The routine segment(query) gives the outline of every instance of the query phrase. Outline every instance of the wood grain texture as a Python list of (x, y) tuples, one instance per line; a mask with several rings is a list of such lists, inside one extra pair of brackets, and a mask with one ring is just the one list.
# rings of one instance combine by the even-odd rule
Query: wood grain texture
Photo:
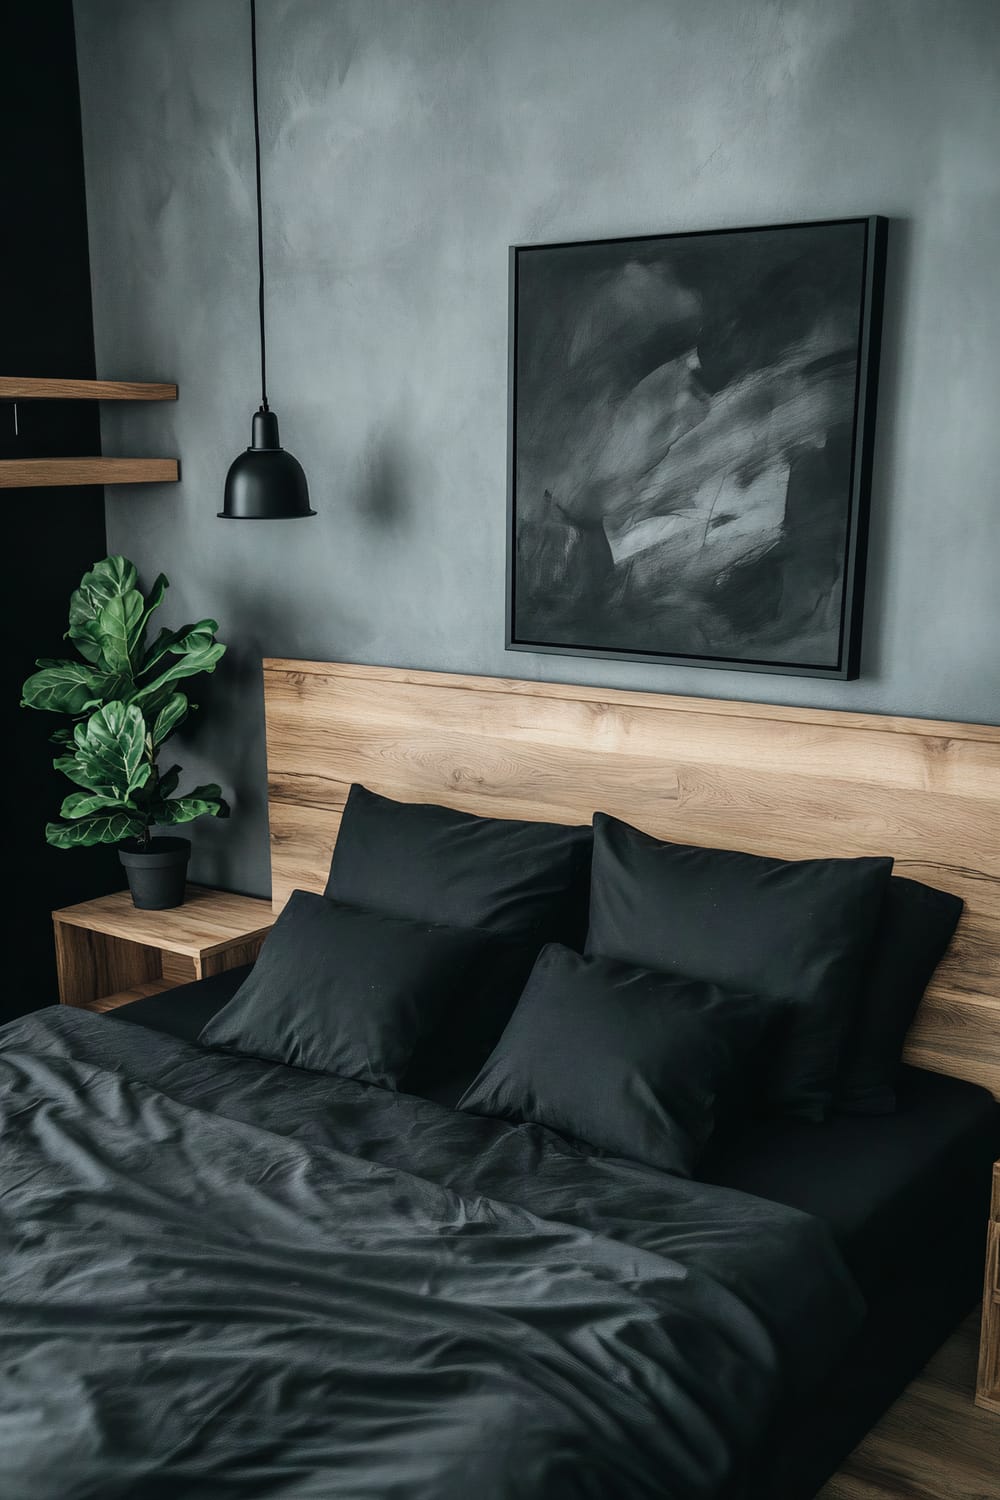
[(816, 1500), (1000, 1500), (1000, 1420), (973, 1404), (979, 1317), (977, 1313), (966, 1320), (820, 1492)]
[(175, 482), (179, 479), (179, 464), (176, 458), (130, 458), (74, 457), (70, 458), (31, 458), (12, 460), (0, 460), (0, 488), (47, 487)]
[(937, 721), (769, 704), (740, 700), (720, 700), (614, 689), (598, 689), (584, 685), (424, 671), (419, 669), (374, 667), (363, 663), (332, 663), (301, 659), (269, 658), (264, 661), (265, 670), (323, 677), (355, 678), (364, 681), (388, 680), (420, 686), (433, 684), (443, 689), (460, 692), (489, 690), (504, 694), (588, 703), (606, 701), (642, 709), (659, 706), (670, 712), (712, 713), (716, 715), (823, 724), (832, 719), (842, 727), (870, 729), (875, 725), (886, 732), (912, 733), (917, 725), (955, 733), (965, 739), (981, 738), (992, 743), (1000, 732), (995, 726), (964, 723), (960, 721)]
[(60, 921), (54, 917), (54, 931), (60, 1004), (89, 1007), (104, 997), (161, 978), (160, 954), (151, 947)]
[(201, 978), (199, 958), (186, 953), (179, 953), (161, 948), (160, 952), (161, 958), (160, 968), (164, 981), (172, 985), (179, 985), (193, 982)]
[(105, 1013), (138, 1000), (162, 993), (174, 987), (176, 982), (171, 979), (162, 978), (138, 984), (116, 992), (102, 996), (87, 1004), (84, 1008), (99, 1013)]
[(50, 399), (144, 401), (177, 400), (177, 385), (171, 383), (16, 377), (0, 377), (0, 399), (32, 400), (37, 399)]
[(189, 884), (182, 906), (162, 911), (143, 911), (136, 908), (127, 890), (55, 911), (53, 917), (57, 925), (74, 926), (195, 959), (266, 935), (274, 920), (272, 903), (261, 899)]
[(230, 945), (223, 951), (218, 951), (204, 954), (200, 964), (200, 978), (207, 978), (233, 968), (254, 963), (258, 956), (266, 934), (262, 934), (246, 942)]
[[(1000, 1160), (994, 1164), (992, 1191), (991, 1217), (988, 1231), (976, 1396), (977, 1405), (1000, 1416)], [(997, 1468), (1000, 1475), (1000, 1426), (997, 1435)]]
[(164, 911), (141, 911), (135, 907), (127, 890), (53, 912), (60, 1002), (103, 1012), (153, 994), (254, 961), (275, 918), (270, 901), (188, 885), (184, 905)]
[(561, 684), (277, 659), (264, 662), (273, 900), (279, 911), (294, 888), (323, 890), (348, 788), (353, 780), (398, 800), (441, 802), (476, 814), (574, 823), (587, 822), (598, 807), (662, 838), (790, 858), (892, 854), (897, 872), (960, 894), (967, 904), (959, 932), (927, 995), (909, 1039), (908, 1060), (985, 1084), (1000, 1097), (1000, 727), (639, 693)]

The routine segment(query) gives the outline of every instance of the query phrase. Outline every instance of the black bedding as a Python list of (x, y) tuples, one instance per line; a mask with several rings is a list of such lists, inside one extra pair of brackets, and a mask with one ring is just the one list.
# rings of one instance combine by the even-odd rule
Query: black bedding
[(213, 976), (146, 997), (108, 1013), (111, 1019), (140, 1024), (193, 1043), (209, 1020), (232, 998), (254, 966), (246, 964)]
[(0, 1104), (5, 1124), (3, 1347), (4, 1479), (9, 1493), (30, 1500), (233, 1496), (512, 1500), (629, 1497), (692, 1500), (738, 1494), (736, 1477), (780, 1403), (816, 1384), (861, 1326), (864, 1302), (820, 1219), (732, 1190), (585, 1153), (538, 1127), (513, 1127), (361, 1083), (208, 1052), (166, 1035), (73, 1009), (53, 1008), (9, 1024), (0, 1034)]
[[(792, 1118), (740, 1125), (713, 1143), (697, 1174), (704, 1180), (797, 1208), (821, 1218), (832, 1230), (837, 1243), (866, 1296), (875, 1296), (885, 1277), (897, 1276), (902, 1253), (911, 1259), (914, 1240), (926, 1241), (929, 1224), (969, 1225), (975, 1235), (986, 1218), (991, 1165), (1000, 1152), (1000, 1107), (987, 1091), (960, 1080), (906, 1066), (900, 1073), (898, 1113), (875, 1117), (835, 1115), (822, 1127)], [(113, 1013), (115, 1019), (142, 1024), (194, 1041), (203, 1025), (235, 992), (248, 970), (240, 969), (134, 1003)]]
[(802, 1209), (826, 1221), (866, 1296), (875, 1296), (886, 1277), (898, 1276), (902, 1255), (909, 1257), (914, 1244), (925, 1240), (931, 1226), (974, 1223), (977, 1234), (987, 1219), (991, 1166), (1000, 1151), (1000, 1106), (986, 1090), (957, 1079), (906, 1066), (900, 1072), (897, 1113), (878, 1117), (834, 1116), (820, 1128), (790, 1118), (746, 1125), (713, 1143), (698, 1172), (703, 1179)]

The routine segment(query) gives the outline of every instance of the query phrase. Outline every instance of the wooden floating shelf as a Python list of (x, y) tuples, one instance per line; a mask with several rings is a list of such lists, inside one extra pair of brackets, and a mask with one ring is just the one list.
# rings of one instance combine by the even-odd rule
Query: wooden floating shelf
[(119, 400), (126, 401), (161, 401), (177, 399), (177, 385), (170, 383), (108, 381), (98, 380), (0, 377), (0, 399), (28, 400), (47, 399)]
[[(176, 459), (91, 458), (32, 458), (0, 461), (0, 488), (50, 487), (177, 482), (179, 478), (179, 465)], [(23, 377), (0, 377), (0, 400), (98, 400), (157, 401), (177, 399), (177, 385), (172, 383), (110, 381)]]
[(16, 460), (0, 460), (0, 488), (48, 487), (176, 482), (179, 478), (179, 461), (174, 458), (145, 459), (141, 458), (86, 457), (82, 458), (32, 458)]

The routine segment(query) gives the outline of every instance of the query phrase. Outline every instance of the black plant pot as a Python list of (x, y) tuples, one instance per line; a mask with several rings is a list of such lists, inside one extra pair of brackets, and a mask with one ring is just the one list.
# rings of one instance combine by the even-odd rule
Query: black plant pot
[(187, 868), (191, 849), (190, 840), (174, 837), (154, 837), (144, 849), (130, 841), (119, 847), (119, 858), (126, 871), (129, 886), (135, 907), (144, 910), (162, 910), (180, 906), (184, 900)]

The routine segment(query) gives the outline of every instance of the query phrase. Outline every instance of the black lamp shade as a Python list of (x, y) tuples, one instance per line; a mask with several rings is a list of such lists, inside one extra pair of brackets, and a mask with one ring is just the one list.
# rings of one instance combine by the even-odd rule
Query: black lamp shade
[(316, 515), (309, 505), (308, 486), (303, 468), (297, 460), (280, 446), (277, 417), (273, 411), (261, 409), (254, 414), (251, 446), (235, 459), (228, 472), (225, 486), (224, 507), (218, 516), (228, 519), (289, 519)]

